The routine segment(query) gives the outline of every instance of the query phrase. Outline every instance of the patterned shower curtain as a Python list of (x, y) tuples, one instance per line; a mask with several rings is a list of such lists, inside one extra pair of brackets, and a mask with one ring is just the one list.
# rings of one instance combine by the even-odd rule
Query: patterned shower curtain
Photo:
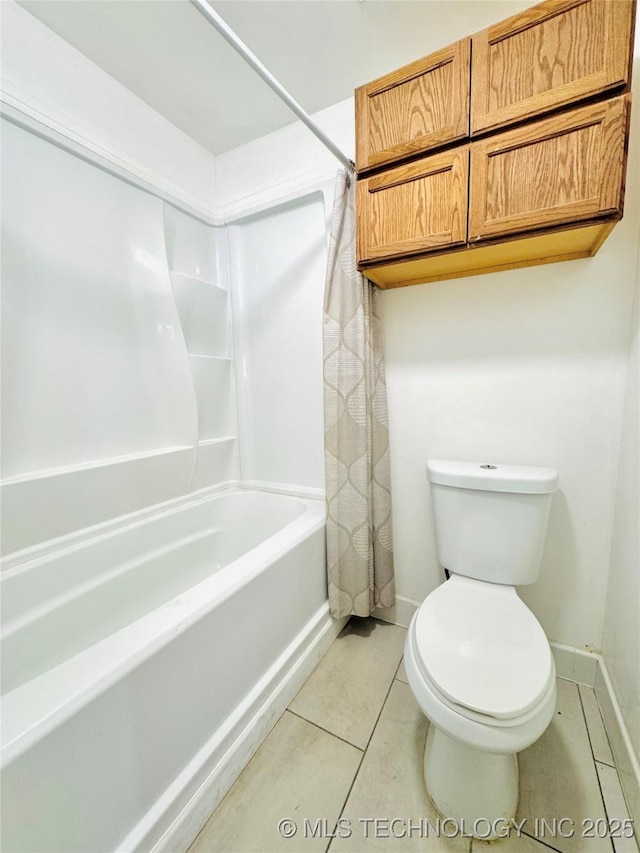
[(338, 174), (332, 220), (325, 294), (323, 331), (324, 368), (325, 470), (327, 516), (326, 530), (329, 597), (332, 616), (338, 618), (350, 615), (367, 616), (376, 608), (392, 606), (395, 602), (392, 544), (390, 478), (387, 403), (378, 289), (356, 270), (355, 233), (356, 229), (354, 180), (342, 169)]

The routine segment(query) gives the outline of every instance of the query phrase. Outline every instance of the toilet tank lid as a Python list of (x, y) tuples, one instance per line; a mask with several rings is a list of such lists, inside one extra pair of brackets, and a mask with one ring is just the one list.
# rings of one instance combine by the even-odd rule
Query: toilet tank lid
[(439, 460), (428, 460), (426, 464), (427, 476), (431, 483), (454, 487), (485, 491), (495, 491), (511, 493), (540, 494), (553, 493), (558, 487), (559, 473), (555, 468), (518, 466), (487, 462), (474, 462)]

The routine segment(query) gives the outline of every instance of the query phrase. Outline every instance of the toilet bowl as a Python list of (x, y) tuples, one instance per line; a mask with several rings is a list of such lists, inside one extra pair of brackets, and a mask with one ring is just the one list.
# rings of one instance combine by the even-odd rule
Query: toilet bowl
[(462, 822), (467, 829), (476, 825), (483, 838), (491, 837), (486, 824), (515, 817), (518, 793), (517, 753), (534, 743), (548, 727), (556, 708), (555, 664), (543, 630), (512, 587), (495, 585), (452, 575), (449, 581), (438, 588), (417, 611), (409, 627), (405, 647), (405, 667), (410, 687), (421, 709), (431, 723), (425, 751), (424, 767), (427, 792), (442, 815)]
[(432, 487), (438, 556), (446, 555), (451, 576), (425, 599), (410, 622), (405, 645), (405, 667), (410, 688), (430, 724), (424, 755), (424, 773), (427, 792), (442, 816), (458, 821), (468, 833), (487, 839), (497, 836), (503, 822), (514, 818), (518, 799), (517, 753), (534, 743), (544, 732), (554, 715), (556, 700), (555, 667), (549, 643), (539, 622), (517, 594), (514, 583), (531, 583), (537, 578), (551, 494), (558, 482), (554, 469), (537, 469), (469, 463), (429, 462), (427, 468)]

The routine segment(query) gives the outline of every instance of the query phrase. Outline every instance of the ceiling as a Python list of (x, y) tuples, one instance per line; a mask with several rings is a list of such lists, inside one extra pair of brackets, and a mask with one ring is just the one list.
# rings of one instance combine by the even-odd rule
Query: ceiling
[[(187, 0), (18, 0), (19, 4), (209, 151), (217, 155), (295, 121), (294, 116)], [(209, 0), (211, 5), (310, 114), (352, 96), (353, 88), (532, 5), (527, 0)]]

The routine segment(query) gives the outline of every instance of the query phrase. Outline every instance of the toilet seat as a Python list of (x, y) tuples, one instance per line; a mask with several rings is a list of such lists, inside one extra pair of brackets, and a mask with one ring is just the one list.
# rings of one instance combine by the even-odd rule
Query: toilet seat
[(417, 665), (432, 690), (444, 703), (457, 712), (474, 720), (500, 726), (516, 724), (535, 713), (552, 686), (554, 679), (554, 665), (548, 641), (536, 618), (521, 600), (513, 587), (489, 583), (460, 576), (453, 576), (427, 597), (416, 614), (413, 627), (413, 646)]

